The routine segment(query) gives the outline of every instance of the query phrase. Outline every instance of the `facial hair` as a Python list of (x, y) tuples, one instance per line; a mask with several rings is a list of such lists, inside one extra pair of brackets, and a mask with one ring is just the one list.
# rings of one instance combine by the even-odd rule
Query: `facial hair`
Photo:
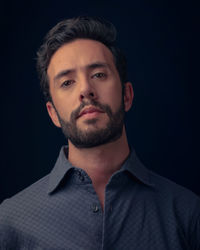
[[(115, 113), (113, 113), (109, 105), (102, 104), (94, 100), (92, 100), (88, 102), (83, 102), (78, 108), (71, 113), (70, 119), (71, 120), (67, 121), (61, 117), (55, 108), (61, 127), (62, 131), (66, 138), (71, 141), (74, 146), (78, 148), (90, 148), (98, 146), (109, 143), (115, 141), (121, 137), (123, 129), (125, 111), (124, 110), (124, 104), (121, 100), (121, 105)], [(104, 128), (96, 129), (85, 131), (77, 127), (77, 118), (83, 108), (90, 105), (96, 107), (107, 114), (109, 119), (105, 127)], [(93, 124), (95, 127), (95, 123), (99, 120), (96, 118), (84, 121), (88, 124)]]

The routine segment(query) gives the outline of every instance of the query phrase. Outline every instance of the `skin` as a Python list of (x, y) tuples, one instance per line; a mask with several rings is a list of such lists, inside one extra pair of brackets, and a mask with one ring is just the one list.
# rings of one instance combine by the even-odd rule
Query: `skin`
[[(50, 87), (50, 91), (54, 105), (50, 102), (46, 102), (47, 111), (53, 122), (57, 127), (61, 127), (57, 114), (57, 111), (62, 118), (69, 122), (71, 113), (80, 106), (81, 102), (88, 102), (92, 99), (98, 101), (99, 103), (109, 105), (113, 113), (119, 109), (122, 99), (124, 99), (124, 108), (126, 112), (131, 108), (134, 94), (131, 83), (127, 82), (125, 86), (124, 96), (122, 97), (122, 87), (119, 75), (114, 62), (113, 56), (109, 49), (100, 42), (87, 39), (78, 39), (74, 41), (66, 44), (59, 48), (52, 57), (47, 71)], [(113, 173), (119, 169), (130, 153), (126, 133), (124, 125), (121, 137), (114, 141), (98, 146), (90, 148), (77, 148), (68, 139), (69, 150), (68, 159), (73, 165), (85, 170), (92, 180), (94, 188), (99, 198), (103, 210), (104, 207), (104, 197), (105, 187)], [(83, 131), (88, 132), (104, 128), (110, 119), (106, 113), (98, 112), (91, 112), (83, 115), (76, 119), (76, 126)], [(87, 122), (94, 118), (96, 122)], [(92, 108), (92, 105), (87, 106)]]

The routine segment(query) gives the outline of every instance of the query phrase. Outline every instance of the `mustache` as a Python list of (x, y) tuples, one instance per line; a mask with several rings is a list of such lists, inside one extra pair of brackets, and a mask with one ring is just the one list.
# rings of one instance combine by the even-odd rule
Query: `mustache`
[(84, 107), (92, 105), (93, 106), (98, 108), (104, 112), (107, 113), (108, 116), (112, 116), (112, 112), (111, 108), (107, 105), (106, 104), (102, 104), (94, 100), (93, 100), (86, 102), (82, 102), (78, 108), (76, 108), (73, 112), (72, 110), (71, 116), (71, 120), (74, 121), (76, 120), (79, 114)]

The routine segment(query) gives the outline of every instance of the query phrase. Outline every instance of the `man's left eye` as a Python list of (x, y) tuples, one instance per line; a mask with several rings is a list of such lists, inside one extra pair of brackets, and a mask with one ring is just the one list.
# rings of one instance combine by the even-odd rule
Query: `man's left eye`
[(94, 74), (93, 77), (94, 79), (94, 77), (98, 78), (102, 78), (106, 77), (106, 74), (101, 72)]

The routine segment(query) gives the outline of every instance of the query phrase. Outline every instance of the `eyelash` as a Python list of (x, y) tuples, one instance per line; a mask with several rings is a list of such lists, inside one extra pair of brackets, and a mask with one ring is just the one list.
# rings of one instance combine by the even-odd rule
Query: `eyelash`
[[(106, 74), (102, 72), (99, 72), (95, 74), (91, 77), (94, 78), (94, 77), (101, 78), (105, 78), (106, 76)], [(100, 75), (102, 76), (99, 76)]]
[[(106, 74), (102, 72), (99, 72), (97, 73), (93, 75), (92, 74), (92, 78), (96, 78), (94, 77), (101, 79), (101, 78), (105, 78), (106, 76)], [(61, 87), (67, 87), (71, 85), (73, 82), (74, 84), (74, 80), (68, 80), (64, 81), (61, 85)]]
[[(72, 84), (72, 82), (75, 82), (72, 80), (67, 80), (63, 82), (61, 86), (64, 87), (66, 87)], [(66, 85), (66, 83), (67, 83), (67, 84)]]

